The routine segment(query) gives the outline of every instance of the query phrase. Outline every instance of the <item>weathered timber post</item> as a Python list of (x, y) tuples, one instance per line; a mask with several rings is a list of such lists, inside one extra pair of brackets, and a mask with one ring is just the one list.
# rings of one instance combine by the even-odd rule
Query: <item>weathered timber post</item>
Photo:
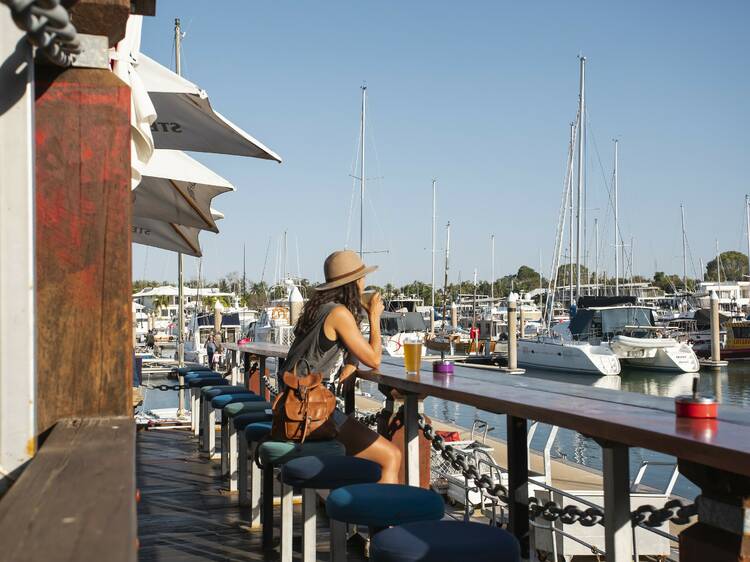
[(518, 368), (517, 359), (517, 298), (517, 294), (511, 292), (508, 298), (508, 304), (507, 308), (508, 314), (508, 360), (507, 367), (500, 369), (510, 374), (520, 374), (526, 371)]
[[(36, 289), (38, 330), (37, 421), (38, 431), (43, 434), (61, 417), (117, 416), (131, 414), (132, 355), (131, 294), (130, 89), (107, 68), (73, 68), (64, 70), (37, 63), (35, 112), (36, 130)], [(107, 37), (111, 47), (124, 36), (130, 6), (129, 0), (80, 0), (71, 11), (78, 32)]]
[(721, 361), (721, 354), (720, 337), (721, 327), (719, 317), (719, 300), (716, 292), (712, 291), (710, 298), (710, 319), (711, 341), (711, 355), (710, 359), (700, 361), (701, 365), (708, 368), (717, 370), (728, 365), (728, 361)]

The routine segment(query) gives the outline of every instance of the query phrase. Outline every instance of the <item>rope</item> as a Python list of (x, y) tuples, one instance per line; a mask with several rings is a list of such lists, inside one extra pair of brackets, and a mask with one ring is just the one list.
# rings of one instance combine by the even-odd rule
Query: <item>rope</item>
[(71, 22), (69, 14), (65, 8), (60, 4), (60, 0), (0, 0), (9, 7), (15, 24), (20, 29), (26, 32), (26, 37), (30, 44), (36, 47), (50, 62), (58, 66), (67, 67), (72, 65), (77, 55), (81, 53), (80, 41), (76, 29)]

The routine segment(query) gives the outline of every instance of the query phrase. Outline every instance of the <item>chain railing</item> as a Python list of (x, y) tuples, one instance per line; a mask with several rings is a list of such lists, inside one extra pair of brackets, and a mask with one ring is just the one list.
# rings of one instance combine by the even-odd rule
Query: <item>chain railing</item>
[(10, 8), (13, 20), (18, 28), (26, 32), (28, 41), (38, 49), (53, 64), (63, 67), (68, 67), (72, 65), (76, 56), (81, 53), (80, 39), (67, 11), (61, 4), (59, 0), (0, 0)]

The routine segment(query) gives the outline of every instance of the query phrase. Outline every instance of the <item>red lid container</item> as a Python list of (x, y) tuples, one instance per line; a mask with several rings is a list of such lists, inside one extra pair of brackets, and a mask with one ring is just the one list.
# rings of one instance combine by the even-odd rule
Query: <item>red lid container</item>
[(718, 404), (714, 398), (689, 395), (678, 396), (675, 400), (675, 412), (678, 417), (682, 417), (699, 419), (716, 418), (718, 410)]

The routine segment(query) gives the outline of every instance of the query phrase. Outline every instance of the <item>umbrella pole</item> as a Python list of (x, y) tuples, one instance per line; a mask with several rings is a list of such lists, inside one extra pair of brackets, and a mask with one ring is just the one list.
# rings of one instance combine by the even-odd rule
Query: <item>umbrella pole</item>
[[(178, 319), (177, 342), (177, 352), (178, 366), (183, 368), (184, 364), (184, 292), (183, 288), (184, 284), (183, 275), (183, 254), (178, 252)], [(185, 415), (185, 396), (184, 392), (181, 388), (178, 393), (178, 417)], [(184, 381), (179, 381), (181, 387)]]

